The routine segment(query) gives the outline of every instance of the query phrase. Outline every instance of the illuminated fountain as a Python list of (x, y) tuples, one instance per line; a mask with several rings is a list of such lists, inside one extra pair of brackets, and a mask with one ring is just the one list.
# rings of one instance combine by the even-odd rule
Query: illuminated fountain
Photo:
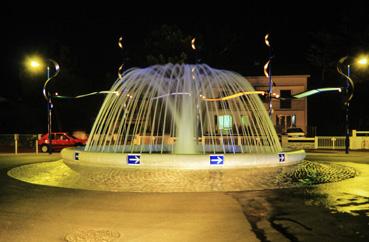
[[(62, 151), (63, 161), (72, 168), (84, 166), (117, 167), (124, 168), (132, 167), (129, 161), (135, 159), (137, 165), (153, 168), (175, 168), (206, 169), (211, 167), (218, 168), (237, 168), (242, 167), (287, 164), (296, 163), (305, 157), (305, 151), (283, 152), (273, 125), (258, 95), (264, 92), (255, 91), (245, 78), (234, 72), (214, 69), (207, 65), (165, 64), (140, 69), (136, 68), (126, 71), (123, 76), (116, 81), (104, 101), (95, 122), (84, 150), (69, 148)], [(220, 159), (216, 166), (212, 166), (212, 159)]]

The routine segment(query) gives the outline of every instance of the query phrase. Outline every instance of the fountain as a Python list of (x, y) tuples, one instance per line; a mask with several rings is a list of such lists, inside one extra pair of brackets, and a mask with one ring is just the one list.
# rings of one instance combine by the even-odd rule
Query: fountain
[(220, 169), (227, 168), (236, 168), (254, 166), (271, 166), (295, 163), (303, 159), (305, 155), (304, 150), (294, 151), (283, 151), (272, 123), (259, 96), (262, 92), (255, 91), (245, 78), (236, 73), (229, 71), (214, 69), (204, 64), (191, 65), (187, 64), (165, 64), (140, 69), (134, 68), (126, 71), (113, 85), (110, 92), (104, 101), (94, 124), (87, 143), (84, 149), (73, 148), (63, 149), (62, 156), (65, 164), (77, 170), (85, 166), (119, 168), (130, 168), (140, 166), (148, 168)]

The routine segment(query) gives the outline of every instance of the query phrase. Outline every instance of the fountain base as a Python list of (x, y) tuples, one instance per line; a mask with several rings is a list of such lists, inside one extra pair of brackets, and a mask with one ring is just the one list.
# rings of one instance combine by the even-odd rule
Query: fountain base
[[(189, 169), (194, 170), (217, 169), (237, 169), (253, 167), (269, 167), (295, 164), (301, 161), (305, 158), (305, 151), (301, 150), (289, 151), (277, 153), (261, 153), (217, 154), (149, 154), (145, 153), (141, 154), (135, 153), (134, 154), (120, 153), (89, 152), (76, 148), (65, 148), (61, 153), (64, 163), (73, 169), (77, 170), (86, 167), (119, 168), (125, 169), (135, 167), (136, 170), (139, 166), (146, 169)], [(137, 163), (128, 161), (129, 156), (130, 157), (139, 161)], [(223, 160), (219, 162), (213, 162), (218, 160)]]

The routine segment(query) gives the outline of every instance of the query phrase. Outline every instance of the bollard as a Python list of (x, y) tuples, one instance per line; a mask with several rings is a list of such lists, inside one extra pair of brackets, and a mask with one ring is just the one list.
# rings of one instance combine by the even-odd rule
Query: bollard
[(18, 154), (18, 146), (19, 134), (14, 134), (15, 149), (15, 154)]
[(314, 148), (317, 149), (318, 149), (318, 142), (319, 140), (317, 136), (315, 136), (314, 139)]
[(42, 134), (38, 134), (36, 139), (35, 144), (36, 147), (35, 148), (37, 156), (39, 153), (39, 145), (38, 140), (41, 138)]
[(35, 148), (36, 154), (37, 156), (39, 152), (38, 147), (38, 139), (36, 139), (35, 142)]
[(288, 139), (288, 135), (282, 135), (281, 140), (282, 149), (283, 148), (288, 148), (289, 143), (287, 142), (289, 142)]

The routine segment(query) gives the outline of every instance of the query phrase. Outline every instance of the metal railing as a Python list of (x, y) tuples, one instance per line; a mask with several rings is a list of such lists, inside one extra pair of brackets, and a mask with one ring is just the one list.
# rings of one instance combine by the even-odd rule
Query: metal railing
[(333, 136), (335, 137), (329, 136), (316, 136), (315, 139), (315, 148), (318, 149), (334, 149), (332, 150), (339, 149), (345, 149), (345, 136)]

